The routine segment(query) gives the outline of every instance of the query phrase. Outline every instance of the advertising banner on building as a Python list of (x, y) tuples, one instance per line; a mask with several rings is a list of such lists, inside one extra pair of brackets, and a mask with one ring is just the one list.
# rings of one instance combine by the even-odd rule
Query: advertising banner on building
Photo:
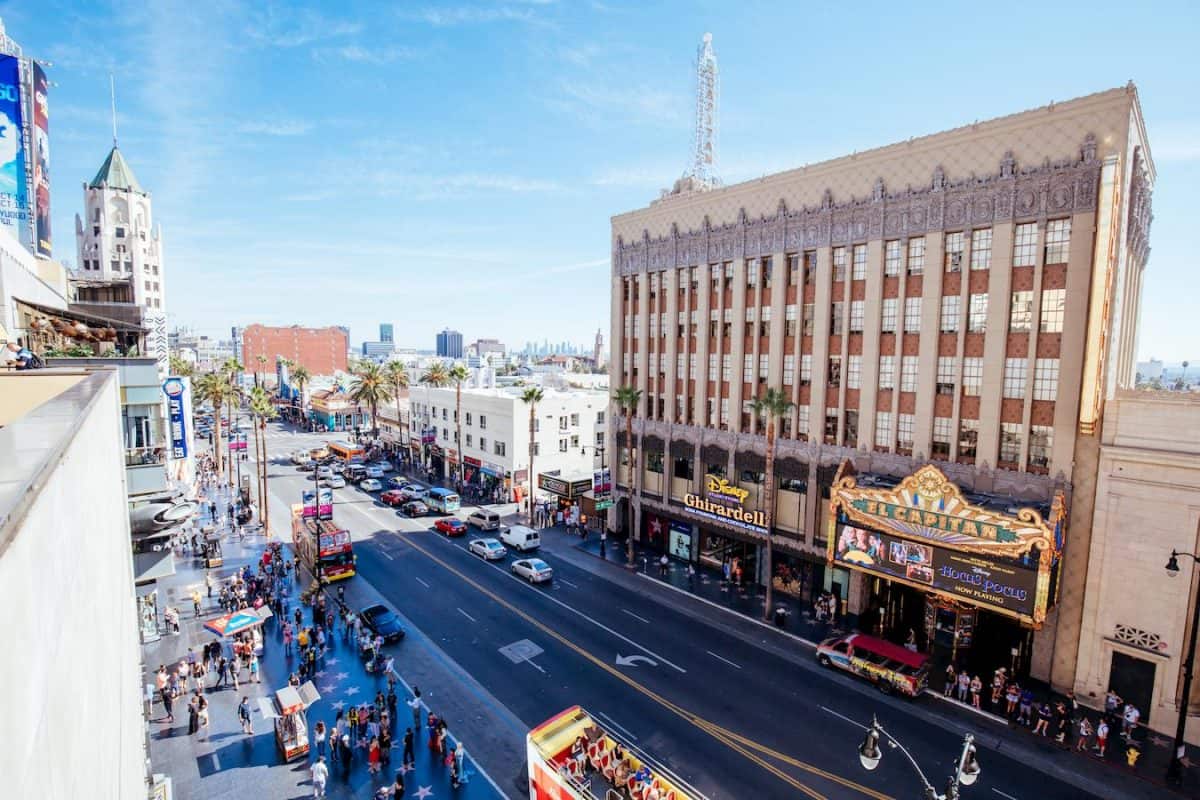
[[(319, 519), (331, 519), (333, 511), (333, 489), (328, 487), (320, 487), (320, 498)], [(315, 493), (311, 488), (302, 492), (303, 516), (307, 518), (317, 514), (317, 510), (314, 506)]]
[(1004, 559), (956, 551), (926, 543), (902, 538), (880, 531), (842, 525), (838, 537), (835, 552), (836, 561), (855, 568), (947, 593), (974, 604), (1002, 610), (1021, 617), (1033, 619), (1037, 597), (1038, 561), (1036, 554), (1027, 561)]
[(48, 80), (43, 69), (36, 61), (32, 63), (34, 101), (33, 106), (34, 194), (36, 253), (47, 258), (51, 256), (50, 191), (50, 175), (49, 171), (50, 159), (49, 143)]
[(19, 58), (0, 54), (0, 225), (9, 231), (15, 239), (28, 246), (32, 244), (29, 227), (30, 213), (27, 185), (23, 123), (20, 89)]
[(169, 432), (171, 443), (171, 458), (176, 460), (188, 458), (188, 443), (186, 413), (184, 395), (186, 388), (185, 382), (179, 377), (170, 377), (162, 384), (162, 389), (167, 398), (167, 405)]
[(691, 562), (692, 554), (692, 526), (676, 520), (671, 520), (669, 525), (670, 529), (670, 550), (672, 556)]

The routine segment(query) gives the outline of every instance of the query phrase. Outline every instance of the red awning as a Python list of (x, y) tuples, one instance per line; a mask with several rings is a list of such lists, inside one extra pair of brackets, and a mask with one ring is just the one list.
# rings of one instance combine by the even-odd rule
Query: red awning
[(928, 656), (909, 650), (902, 646), (864, 634), (855, 634), (851, 639), (851, 645), (855, 650), (860, 649), (880, 655), (914, 668), (919, 668), (928, 660)]

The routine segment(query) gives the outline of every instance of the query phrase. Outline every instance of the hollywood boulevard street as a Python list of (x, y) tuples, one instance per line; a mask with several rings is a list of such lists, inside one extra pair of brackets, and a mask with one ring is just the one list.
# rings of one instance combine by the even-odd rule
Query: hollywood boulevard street
[[(407, 519), (353, 486), (335, 491), (334, 520), (352, 533), (357, 554), (358, 582), (368, 581), (411, 625), (409, 637), (397, 647), (397, 669), (403, 672), (406, 648), (426, 648), (470, 674), (478, 686), (460, 688), (477, 708), (476, 719), (454, 723), (476, 759), (512, 798), (526, 793), (523, 739), (514, 718), (526, 729), (577, 703), (597, 715), (617, 734), (656, 757), (709, 798), (862, 797), (918, 797), (920, 781), (899, 751), (889, 750), (874, 773), (861, 769), (856, 749), (873, 714), (908, 747), (939, 790), (952, 769), (965, 732), (976, 733), (983, 774), (963, 795), (991, 800), (1077, 797), (1115, 789), (1102, 773), (1071, 776), (1064, 771), (1092, 766), (1088, 760), (1063, 757), (1045, 773), (1027, 764), (1019, 750), (995, 750), (994, 723), (943, 709), (930, 697), (911, 702), (881, 695), (862, 681), (818, 667), (810, 649), (786, 637), (662, 589), (575, 548), (578, 540), (558, 531), (544, 531), (541, 555), (555, 570), (552, 586), (532, 586), (509, 574), (507, 561), (486, 562), (466, 550), (473, 534), (452, 541), (432, 530), (433, 519)], [(268, 437), (274, 534), (289, 539), (289, 508), (313, 479), (287, 462), (288, 453), (337, 436), (300, 434), (272, 424)], [(1155, 788), (1126, 780), (1135, 796), (1155, 796)]]

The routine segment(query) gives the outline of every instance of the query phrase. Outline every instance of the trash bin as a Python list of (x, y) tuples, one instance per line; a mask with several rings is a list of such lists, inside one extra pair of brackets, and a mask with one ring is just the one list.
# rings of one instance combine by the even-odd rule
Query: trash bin
[(785, 628), (786, 619), (789, 613), (788, 609), (784, 606), (777, 606), (774, 611), (774, 622), (777, 627)]

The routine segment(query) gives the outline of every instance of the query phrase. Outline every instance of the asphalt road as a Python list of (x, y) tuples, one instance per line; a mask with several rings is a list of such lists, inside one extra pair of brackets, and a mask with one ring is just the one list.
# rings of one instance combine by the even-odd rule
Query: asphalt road
[[(708, 798), (920, 797), (921, 781), (900, 750), (886, 748), (879, 768), (869, 773), (859, 763), (856, 749), (873, 714), (908, 750), (940, 791), (960, 752), (963, 732), (937, 725), (913, 713), (908, 701), (883, 696), (855, 678), (806, 664), (800, 666), (545, 552), (541, 554), (556, 571), (552, 586), (531, 586), (507, 572), (512, 559), (488, 564), (465, 549), (474, 532), (453, 541), (432, 530), (433, 518), (409, 520), (353, 486), (335, 491), (335, 520), (351, 531), (356, 545), (358, 572), (510, 711), (530, 727), (577, 703), (601, 718), (613, 732), (645, 751)], [(1031, 769), (1006, 755), (980, 747), (981, 778), (963, 797), (1018, 800), (1083, 796), (1077, 788)], [(329, 436), (273, 436), (269, 439), (275, 528), (286, 531), (285, 503), (295, 502), (312, 473), (301, 473), (284, 460), (289, 451)], [(503, 786), (518, 785), (524, 764), (483, 764)]]

